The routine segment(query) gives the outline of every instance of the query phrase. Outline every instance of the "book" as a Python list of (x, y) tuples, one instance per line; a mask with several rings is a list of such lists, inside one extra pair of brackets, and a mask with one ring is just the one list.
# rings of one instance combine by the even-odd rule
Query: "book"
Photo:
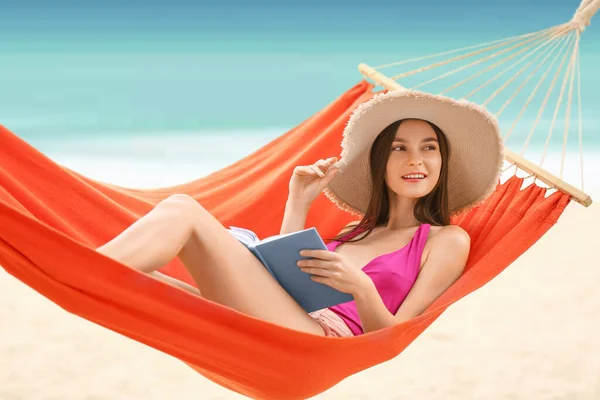
[(271, 236), (260, 240), (254, 232), (248, 229), (230, 226), (229, 232), (243, 244), (263, 265), (274, 278), (293, 299), (308, 313), (354, 300), (351, 294), (341, 292), (327, 285), (312, 280), (309, 274), (301, 270), (297, 264), (298, 260), (311, 258), (302, 256), (298, 253), (304, 249), (315, 249), (328, 250), (317, 231), (314, 227), (286, 234)]

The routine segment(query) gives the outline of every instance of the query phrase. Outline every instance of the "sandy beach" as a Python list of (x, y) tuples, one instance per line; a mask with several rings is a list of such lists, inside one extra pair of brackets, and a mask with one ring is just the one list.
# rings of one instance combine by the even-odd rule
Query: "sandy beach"
[[(495, 280), (453, 306), (396, 359), (351, 377), (316, 398), (321, 399), (540, 399), (600, 399), (600, 296), (600, 271), (597, 254), (600, 208), (596, 203), (587, 209), (573, 202), (552, 230)], [(165, 399), (239, 399), (246, 398), (213, 384), (174, 358), (67, 313), (5, 272), (0, 271), (0, 400)]]

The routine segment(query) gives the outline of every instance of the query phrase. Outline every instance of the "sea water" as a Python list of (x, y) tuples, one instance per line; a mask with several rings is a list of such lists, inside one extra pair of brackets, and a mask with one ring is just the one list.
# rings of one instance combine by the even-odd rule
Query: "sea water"
[[(540, 30), (569, 20), (580, 1), (553, 3), (533, 12), (532, 6), (516, 0), (506, 0), (501, 6), (485, 3), (431, 1), (426, 12), (421, 3), (383, 2), (377, 7), (308, 1), (283, 3), (231, 1), (208, 4), (204, 2), (139, 3), (112, 0), (95, 4), (67, 2), (23, 2), (0, 10), (4, 20), (0, 29), (0, 123), (55, 160), (90, 177), (125, 186), (157, 187), (194, 180), (239, 160), (314, 115), (363, 79), (356, 66), (363, 62), (374, 66), (442, 52)], [(580, 48), (585, 181), (591, 186), (597, 181), (600, 145), (600, 74), (600, 30), (592, 23), (581, 36)], [(525, 156), (535, 163), (540, 161), (562, 83), (559, 79)], [(579, 187), (578, 96), (573, 97), (565, 179)], [(557, 119), (545, 166), (559, 176), (567, 90)], [(525, 114), (507, 146), (519, 153), (540, 107), (541, 93)], [(529, 87), (513, 101), (515, 107), (504, 111), (500, 125), (505, 133), (533, 88)], [(467, 68), (448, 82), (444, 79), (422, 88), (435, 93), (473, 73)], [(402, 81), (407, 87), (447, 71), (437, 68)], [(497, 111), (505, 99), (501, 96), (490, 104), (491, 111)], [(483, 93), (473, 101), (484, 101)], [(391, 76), (396, 70), (382, 71)], [(481, 75), (483, 82), (492, 75)]]

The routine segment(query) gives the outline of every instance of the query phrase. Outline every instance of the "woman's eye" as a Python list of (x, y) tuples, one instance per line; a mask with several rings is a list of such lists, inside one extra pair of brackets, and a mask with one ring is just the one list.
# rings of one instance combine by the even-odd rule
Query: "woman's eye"
[(405, 150), (405, 147), (403, 146), (397, 146), (392, 149), (394, 150)]
[(426, 146), (426, 149), (431, 150), (436, 150), (436, 146), (432, 145), (428, 146)]

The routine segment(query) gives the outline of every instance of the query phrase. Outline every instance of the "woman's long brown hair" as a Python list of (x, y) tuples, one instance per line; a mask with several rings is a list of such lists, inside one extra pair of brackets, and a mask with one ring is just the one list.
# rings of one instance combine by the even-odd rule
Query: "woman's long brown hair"
[[(375, 227), (385, 225), (389, 219), (389, 209), (388, 190), (385, 180), (386, 167), (391, 152), (391, 148), (397, 131), (404, 119), (396, 121), (385, 128), (376, 138), (371, 148), (369, 159), (373, 189), (368, 207), (361, 221), (357, 224), (350, 227), (350, 231), (345, 229), (334, 239), (341, 242), (358, 241), (367, 237)], [(450, 150), (445, 136), (441, 129), (429, 121), (425, 121), (432, 127), (437, 136), (442, 162), (439, 180), (431, 192), (425, 196), (417, 200), (414, 210), (414, 216), (418, 221), (436, 226), (450, 225), (450, 213), (448, 203), (448, 158)], [(349, 239), (362, 232), (366, 233), (354, 241)]]

